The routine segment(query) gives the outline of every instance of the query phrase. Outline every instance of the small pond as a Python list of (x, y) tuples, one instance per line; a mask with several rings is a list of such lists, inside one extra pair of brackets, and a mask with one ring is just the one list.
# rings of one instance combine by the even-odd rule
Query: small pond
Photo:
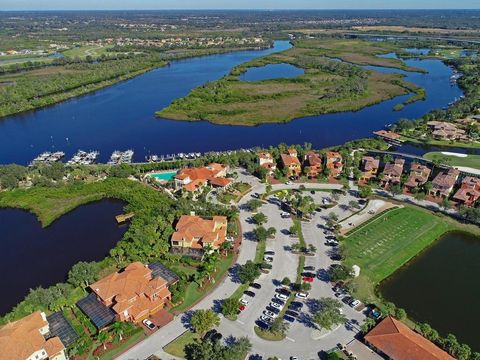
[(245, 81), (258, 81), (274, 79), (283, 78), (291, 78), (299, 76), (304, 74), (304, 70), (295, 66), (285, 63), (279, 64), (270, 64), (260, 67), (254, 67), (250, 68), (244, 73), (239, 76), (240, 80)]
[(415, 258), (389, 278), (382, 282), (379, 289), (384, 298), (394, 303), (399, 307), (404, 308), (411, 317), (420, 322), (427, 322), (443, 336), (451, 333), (455, 335), (460, 342), (466, 343), (476, 351), (480, 351), (480, 346), (478, 325), (480, 321), (480, 308), (479, 304), (480, 292), (479, 280), (480, 274), (480, 238), (467, 233), (459, 232), (452, 232), (446, 234), (432, 246)]
[(123, 202), (111, 200), (104, 200), (94, 203), (82, 206), (63, 216), (46, 228), (42, 228), (35, 215), (19, 209), (0, 209), (0, 273), (4, 275), (0, 279), (0, 285), (3, 290), (0, 305), (0, 315), (7, 312), (27, 295), (29, 289), (41, 286), (46, 287), (66, 280), (68, 272), (74, 264), (80, 261), (97, 261), (103, 259), (121, 238), (128, 225), (117, 226), (114, 216), (123, 213)]

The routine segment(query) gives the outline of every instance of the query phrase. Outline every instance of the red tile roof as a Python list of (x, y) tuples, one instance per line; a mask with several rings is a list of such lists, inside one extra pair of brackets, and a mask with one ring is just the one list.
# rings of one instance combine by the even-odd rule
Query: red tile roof
[(401, 322), (389, 316), (383, 320), (365, 336), (366, 343), (372, 345), (378, 350), (387, 355), (391, 360), (454, 360), (454, 358), (431, 342), (409, 328)]
[(182, 241), (191, 242), (191, 247), (201, 249), (204, 243), (208, 243), (212, 244), (213, 248), (218, 248), (225, 240), (227, 229), (227, 218), (223, 216), (215, 216), (211, 219), (204, 219), (198, 216), (190, 215), (182, 215), (175, 227), (176, 231), (172, 234), (172, 241)]

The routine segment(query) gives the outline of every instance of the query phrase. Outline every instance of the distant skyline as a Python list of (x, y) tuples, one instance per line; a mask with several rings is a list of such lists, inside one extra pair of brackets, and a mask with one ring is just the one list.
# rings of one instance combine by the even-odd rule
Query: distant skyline
[(188, 9), (304, 9), (330, 10), (335, 9), (480, 9), (480, 0), (395, 0), (318, 0), (243, 0), (239, 1), (223, 0), (0, 0), (0, 10), (145, 10), (149, 9), (156, 10), (167, 9), (171, 10)]

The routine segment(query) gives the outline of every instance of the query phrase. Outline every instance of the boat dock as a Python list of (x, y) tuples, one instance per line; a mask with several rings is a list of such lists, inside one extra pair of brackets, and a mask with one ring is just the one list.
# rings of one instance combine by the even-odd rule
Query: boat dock
[(125, 164), (129, 164), (133, 161), (132, 160), (134, 154), (134, 150), (128, 150), (123, 152), (121, 151), (114, 151), (111, 156), (110, 159), (107, 164), (112, 165)]
[(99, 155), (99, 152), (95, 151), (86, 152), (81, 150), (79, 150), (67, 163), (67, 165), (89, 165), (95, 163)]
[(44, 152), (32, 160), (32, 162), (28, 165), (30, 166), (39, 165), (37, 164), (46, 163), (52, 163), (60, 161), (65, 155), (65, 153), (61, 151), (56, 151), (58, 152)]
[(116, 221), (120, 224), (125, 222), (129, 220), (134, 217), (135, 214), (132, 212), (133, 213), (122, 214), (115, 216)]

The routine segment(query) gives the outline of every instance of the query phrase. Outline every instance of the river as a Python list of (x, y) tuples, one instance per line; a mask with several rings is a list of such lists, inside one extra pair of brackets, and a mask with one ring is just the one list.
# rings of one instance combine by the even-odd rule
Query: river
[(165, 107), (175, 99), (187, 95), (191, 89), (224, 76), (235, 66), (258, 57), (287, 49), (291, 46), (288, 41), (276, 41), (274, 47), (270, 49), (235, 52), (175, 61), (169, 66), (151, 71), (135, 78), (78, 98), (63, 102), (54, 106), (27, 113), (0, 119), (0, 163), (12, 163), (27, 164), (40, 153), (47, 150), (63, 150), (69, 158), (79, 149), (100, 151), (100, 161), (105, 162), (114, 150), (134, 149), (136, 161), (143, 161), (146, 155), (184, 152), (220, 150), (275, 145), (282, 142), (291, 143), (310, 142), (317, 148), (341, 144), (347, 141), (363, 137), (370, 137), (373, 131), (395, 122), (401, 118), (417, 118), (434, 109), (442, 108), (462, 94), (458, 86), (448, 83), (453, 70), (438, 60), (426, 60), (410, 59), (405, 61), (408, 65), (425, 69), (429, 74), (406, 73), (406, 79), (426, 88), (428, 99), (407, 106), (400, 112), (393, 111), (394, 105), (404, 101), (410, 95), (402, 96), (356, 111), (300, 118), (285, 124), (269, 124), (253, 127), (216, 125), (205, 121), (193, 122), (176, 121), (154, 118), (154, 112)]
[(430, 247), (408, 263), (380, 285), (380, 292), (386, 299), (405, 309), (410, 316), (419, 322), (427, 322), (443, 336), (452, 333), (462, 342), (466, 343), (476, 351), (480, 351), (480, 346), (478, 325), (480, 321), (480, 309), (478, 300), (480, 296), (480, 288), (478, 284), (478, 277), (480, 273), (480, 239), (469, 234), (458, 232), (452, 232), (445, 235)]
[(102, 260), (121, 238), (128, 226), (118, 226), (113, 216), (123, 213), (123, 205), (121, 201), (103, 200), (98, 202), (82, 206), (63, 216), (46, 228), (42, 228), (35, 216), (22, 210), (14, 209), (0, 209), (0, 271), (2, 275), (0, 283), (3, 290), (0, 305), (0, 314), (4, 314), (24, 298), (30, 288), (35, 288), (39, 286), (47, 287), (66, 280), (68, 272), (74, 264), (80, 261), (97, 261)]

